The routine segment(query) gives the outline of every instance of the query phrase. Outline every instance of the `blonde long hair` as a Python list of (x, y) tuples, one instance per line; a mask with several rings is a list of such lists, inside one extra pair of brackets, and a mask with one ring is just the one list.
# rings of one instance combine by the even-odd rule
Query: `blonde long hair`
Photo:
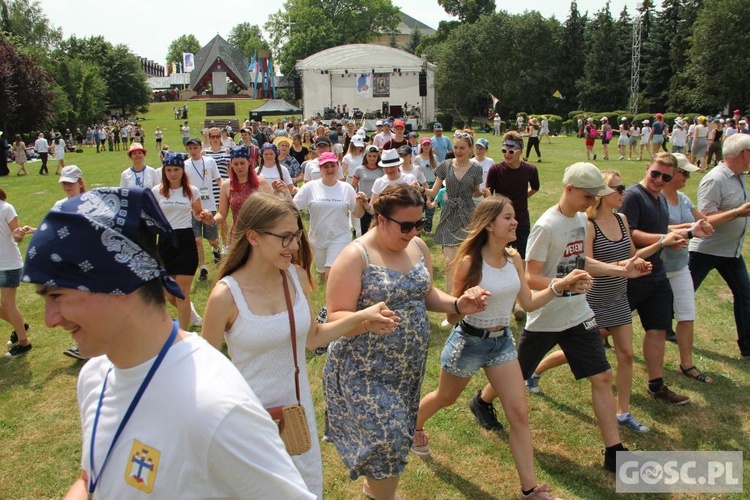
[[(590, 219), (595, 219), (598, 214), (599, 208), (601, 205), (602, 196), (597, 196), (594, 205), (590, 206), (586, 211), (587, 217)], [(613, 170), (606, 170), (602, 171), (602, 175), (605, 185), (609, 186), (611, 179), (616, 176), (621, 178), (619, 171)]]

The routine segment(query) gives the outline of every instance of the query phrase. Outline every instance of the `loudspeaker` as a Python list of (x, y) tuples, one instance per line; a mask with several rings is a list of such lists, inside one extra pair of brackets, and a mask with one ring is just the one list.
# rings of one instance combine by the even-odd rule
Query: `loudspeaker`
[(419, 74), (419, 96), (422, 97), (426, 97), (427, 95), (427, 75), (426, 71), (421, 71)]
[(388, 101), (383, 101), (381, 109), (381, 114), (382, 112), (383, 117), (388, 117), (390, 109)]
[(300, 75), (296, 74), (294, 77), (294, 97), (297, 101), (298, 100), (302, 98), (302, 83)]

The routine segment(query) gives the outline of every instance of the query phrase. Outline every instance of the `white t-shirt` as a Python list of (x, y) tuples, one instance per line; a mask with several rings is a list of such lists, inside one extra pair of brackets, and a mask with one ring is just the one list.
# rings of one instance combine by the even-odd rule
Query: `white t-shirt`
[(346, 172), (346, 181), (351, 183), (355, 169), (360, 165), (361, 165), (365, 155), (358, 155), (346, 154), (343, 159), (342, 163), (345, 168)]
[(673, 146), (685, 147), (686, 143), (687, 136), (684, 128), (679, 128), (675, 127), (672, 132), (670, 136), (670, 140)]
[(202, 208), (214, 212), (217, 210), (217, 204), (213, 192), (214, 181), (221, 178), (216, 162), (210, 157), (206, 156), (202, 156), (200, 160), (195, 160), (189, 159), (185, 161), (185, 171), (192, 186), (197, 188), (200, 194), (201, 204)]
[(122, 172), (120, 182), (120, 187), (125, 188), (142, 187), (140, 188), (150, 189), (161, 184), (161, 176), (157, 174), (156, 170), (149, 166), (144, 166), (143, 170), (136, 172), (132, 167), (128, 168)]
[[(136, 409), (113, 448), (106, 466), (99, 476), (94, 498), (141, 499), (146, 497), (184, 499), (223, 498), (278, 498), (311, 499), (316, 497), (305, 489), (305, 484), (284, 448), (277, 427), (240, 374), (227, 358), (196, 334), (192, 335), (172, 346), (145, 391)], [(98, 473), (116, 430), (154, 360), (128, 369), (113, 368), (108, 377), (96, 432), (95, 467)], [(78, 382), (78, 395), (83, 433), (81, 466), (91, 478), (90, 449), (92, 432), (103, 382), (111, 363), (105, 355), (91, 359), (82, 367)]]
[(189, 138), (190, 131), (190, 127), (187, 125), (185, 125), (180, 128), (182, 135), (183, 138)]
[[(181, 229), (192, 228), (192, 202), (188, 197), (184, 195), (182, 187), (169, 190), (169, 198), (164, 197), (160, 192), (161, 184), (151, 189), (162, 211), (173, 229)], [(199, 199), (201, 195), (195, 186), (191, 186), (190, 189), (194, 200)]]
[(12, 236), (12, 232), (9, 225), (18, 216), (13, 206), (0, 199), (0, 270), (5, 271), (19, 269), (23, 267), (22, 257), (18, 246)]
[(388, 186), (392, 184), (410, 184), (418, 180), (411, 174), (403, 172), (400, 172), (400, 177), (397, 179), (392, 181), (385, 175), (375, 181), (374, 185), (373, 183), (372, 193), (379, 196), (382, 191)]
[(387, 134), (386, 136), (385, 132), (382, 132), (375, 135), (372, 141), (374, 145), (378, 146), (378, 148), (381, 148), (393, 138), (393, 134)]
[(400, 172), (414, 176), (418, 183), (421, 185), (425, 184), (427, 181), (424, 173), (421, 167), (417, 164), (412, 164), (411, 170), (404, 170), (403, 165), (400, 168)]
[(643, 126), (641, 129), (641, 142), (644, 144), (648, 142), (651, 136), (652, 132), (652, 131), (651, 127), (647, 126)]
[[(561, 278), (577, 267), (581, 259), (585, 259), (585, 246), (587, 222), (586, 214), (580, 211), (573, 217), (566, 217), (554, 206), (545, 211), (536, 222), (531, 230), (527, 246), (526, 259), (544, 263), (540, 274), (549, 278)], [(560, 332), (593, 318), (594, 314), (587, 302), (585, 294), (572, 294), (565, 292), (563, 297), (557, 297), (539, 309), (529, 312), (525, 328), (530, 331), (541, 332)]]
[[(263, 176), (270, 184), (274, 180), (279, 179), (279, 172), (276, 166), (268, 167), (263, 166), (260, 170), (259, 175)], [(280, 166), (281, 170), (284, 184), (288, 185), (293, 183), (291, 176), (288, 170), (285, 166), (282, 165)]]
[(475, 158), (472, 160), (481, 166), (483, 171), (482, 179), (482, 183), (480, 185), (480, 189), (486, 188), (486, 180), (490, 169), (495, 162), (492, 158), (486, 157), (483, 161), (479, 161)]
[(39, 138), (35, 141), (34, 148), (38, 153), (48, 153), (49, 151), (49, 145), (46, 139), (44, 138)]
[(354, 212), (357, 202), (356, 194), (352, 186), (342, 181), (338, 181), (334, 186), (326, 186), (322, 180), (315, 180), (303, 185), (294, 197), (294, 201), (298, 208), (308, 210), (310, 214), (310, 239), (315, 247), (326, 247), (332, 243), (344, 243), (351, 240), (351, 234), (349, 216), (349, 212)]

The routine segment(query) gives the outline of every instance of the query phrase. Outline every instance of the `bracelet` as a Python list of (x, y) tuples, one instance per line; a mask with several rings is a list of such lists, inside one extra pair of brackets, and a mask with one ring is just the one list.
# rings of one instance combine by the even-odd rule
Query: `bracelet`
[(458, 305), (458, 301), (457, 297), (454, 301), (454, 307), (456, 314), (461, 315), (462, 315)]
[(691, 239), (693, 238), (693, 234), (691, 230), (689, 228), (687, 231), (687, 239)]
[(658, 239), (658, 244), (659, 248), (663, 248), (664, 247), (663, 243), (664, 237), (665, 239), (665, 234), (661, 234), (659, 240)]
[(554, 278), (550, 281), (549, 287), (553, 294), (557, 297), (562, 297), (564, 292), (558, 292), (555, 288), (554, 286), (557, 280), (558, 279)]

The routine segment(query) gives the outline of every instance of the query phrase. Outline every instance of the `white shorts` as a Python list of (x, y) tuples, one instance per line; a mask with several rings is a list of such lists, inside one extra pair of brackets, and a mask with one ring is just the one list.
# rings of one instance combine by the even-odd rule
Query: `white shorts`
[(313, 246), (314, 256), (314, 260), (317, 272), (321, 274), (325, 273), (326, 269), (332, 266), (336, 258), (341, 252), (351, 241), (347, 241), (345, 242), (334, 242), (325, 247)]
[(680, 270), (672, 272), (668, 272), (667, 276), (670, 282), (674, 298), (673, 305), (674, 313), (676, 321), (694, 321), (696, 316), (693, 282), (688, 266), (687, 265)]

